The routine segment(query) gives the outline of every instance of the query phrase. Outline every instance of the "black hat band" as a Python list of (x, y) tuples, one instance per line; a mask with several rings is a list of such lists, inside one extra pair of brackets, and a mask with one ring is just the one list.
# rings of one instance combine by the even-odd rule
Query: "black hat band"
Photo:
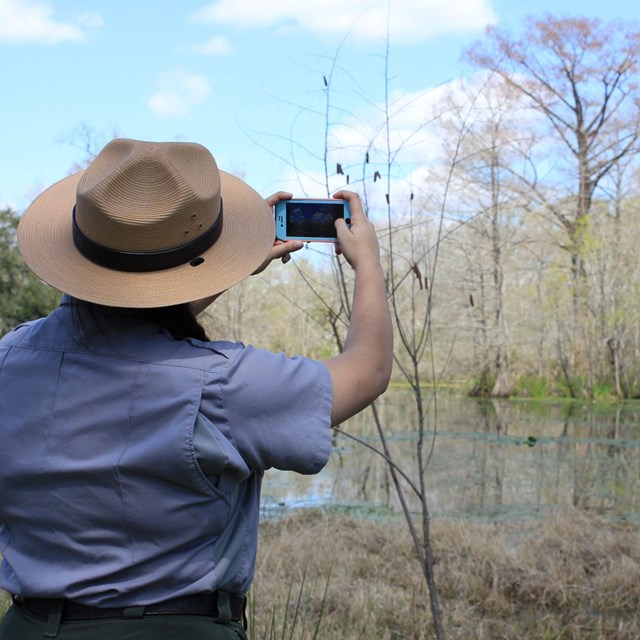
[(218, 239), (222, 230), (223, 208), (221, 199), (219, 214), (215, 222), (207, 231), (191, 241), (173, 248), (152, 252), (132, 252), (115, 250), (96, 243), (85, 235), (78, 226), (76, 219), (76, 209), (74, 205), (72, 216), (73, 236), (74, 244), (80, 253), (95, 264), (114, 270), (130, 272), (149, 272), (167, 269), (189, 263), (211, 247)]

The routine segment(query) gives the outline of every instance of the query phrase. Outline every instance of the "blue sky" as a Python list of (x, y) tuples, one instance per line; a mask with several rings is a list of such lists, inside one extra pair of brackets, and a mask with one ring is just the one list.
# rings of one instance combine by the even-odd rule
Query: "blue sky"
[[(212, 151), (221, 168), (239, 174), (265, 196), (283, 187), (315, 196), (324, 196), (322, 184), (313, 182), (313, 176), (322, 176), (326, 102), (325, 78), (331, 81), (330, 144), (337, 149), (330, 158), (332, 172), (337, 161), (349, 161), (340, 151), (379, 123), (385, 94), (385, 34), (389, 25), (388, 87), (392, 102), (412, 104), (393, 123), (399, 133), (417, 128), (424, 115), (418, 96), (437, 94), (437, 88), (471, 72), (459, 62), (462, 50), (481, 36), (488, 23), (519, 29), (525, 15), (587, 16), (630, 21), (640, 19), (640, 5), (634, 0), (401, 0), (239, 0), (0, 0), (0, 66), (3, 88), (0, 103), (0, 205), (23, 210), (39, 191), (72, 171), (74, 163), (83, 159), (81, 130), (86, 129), (102, 143), (114, 134), (153, 141), (181, 139), (203, 143)], [(291, 165), (293, 160), (305, 176), (298, 187)], [(343, 177), (334, 175), (330, 187), (338, 188)]]

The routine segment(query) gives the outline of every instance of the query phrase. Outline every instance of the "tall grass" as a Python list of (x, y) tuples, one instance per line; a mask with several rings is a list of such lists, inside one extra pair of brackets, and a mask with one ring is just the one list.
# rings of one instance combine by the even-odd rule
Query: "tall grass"
[(319, 640), (326, 636), (320, 635), (322, 626), (325, 622), (323, 618), (330, 579), (330, 570), (324, 581), (324, 588), (319, 606), (315, 597), (316, 589), (316, 580), (308, 583), (305, 569), (300, 581), (297, 597), (294, 598), (293, 587), (294, 581), (290, 582), (284, 602), (273, 602), (267, 622), (267, 626), (260, 628), (260, 622), (256, 612), (256, 601), (257, 597), (255, 588), (249, 595), (248, 614), (249, 624), (253, 631), (254, 638), (261, 638), (265, 640), (295, 640), (306, 638), (313, 640)]
[[(609, 640), (640, 639), (640, 524), (616, 523), (602, 517), (574, 510), (537, 520), (492, 524), (460, 520), (435, 521), (433, 527), (435, 566), (448, 638), (463, 640)], [(317, 612), (324, 602), (320, 636), (323, 640), (390, 639), (424, 640), (433, 638), (427, 592), (414, 556), (413, 546), (402, 523), (361, 521), (314, 512), (302, 512), (283, 520), (263, 522), (255, 586), (255, 621), (265, 619), (274, 603), (284, 603), (289, 586), (315, 575), (321, 585), (331, 563), (333, 568), (327, 589), (306, 594), (315, 601)], [(266, 636), (252, 632), (253, 640), (265, 640)], [(306, 602), (307, 611), (313, 611), (312, 603)], [(295, 638), (313, 638), (303, 634)]]

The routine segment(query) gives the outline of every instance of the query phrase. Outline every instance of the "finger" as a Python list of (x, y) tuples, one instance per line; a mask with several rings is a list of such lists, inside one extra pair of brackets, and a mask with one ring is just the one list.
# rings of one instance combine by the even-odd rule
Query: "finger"
[(288, 192), (283, 191), (279, 191), (271, 195), (265, 199), (266, 203), (272, 207), (276, 205), (279, 201), (292, 198), (292, 194)]
[(280, 258), (283, 259), (286, 257), (290, 258), (290, 254), (303, 248), (304, 243), (300, 241), (288, 241), (286, 242), (282, 242), (275, 244), (271, 251), (270, 255), (272, 259), (276, 259)]
[(360, 198), (359, 194), (353, 191), (347, 190), (341, 190), (335, 193), (331, 196), (336, 199), (343, 199), (349, 201), (359, 200)]
[(334, 223), (338, 237), (346, 231), (348, 231), (349, 228), (343, 218), (339, 218), (334, 221)]
[(359, 195), (355, 192), (344, 190), (340, 190), (332, 196), (337, 199), (342, 199), (348, 201), (352, 220), (364, 219), (366, 218)]

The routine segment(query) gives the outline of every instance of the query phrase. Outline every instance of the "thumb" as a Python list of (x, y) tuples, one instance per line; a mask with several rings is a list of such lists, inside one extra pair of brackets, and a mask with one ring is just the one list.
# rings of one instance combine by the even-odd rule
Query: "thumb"
[(345, 240), (349, 237), (350, 231), (349, 227), (343, 218), (338, 218), (335, 222), (336, 233), (338, 238), (338, 241)]

